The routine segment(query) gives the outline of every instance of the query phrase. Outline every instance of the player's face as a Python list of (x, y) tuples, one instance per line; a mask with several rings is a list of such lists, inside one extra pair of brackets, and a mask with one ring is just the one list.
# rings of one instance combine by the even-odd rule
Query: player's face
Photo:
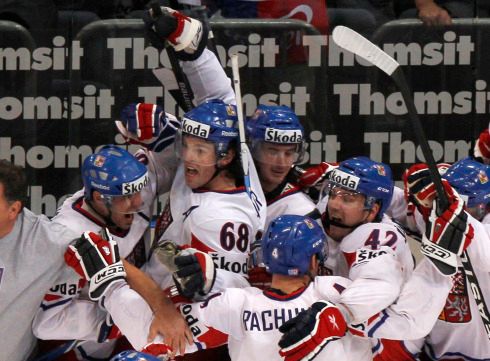
[(192, 136), (184, 135), (182, 141), (182, 154), (181, 154), (184, 165), (186, 183), (190, 188), (194, 189), (205, 186), (212, 178), (216, 170), (216, 153), (214, 144), (205, 140)]
[(275, 189), (278, 185), (282, 183), (290, 170), (292, 166), (298, 157), (297, 146), (293, 144), (280, 144), (263, 142), (254, 154), (255, 158), (259, 164), (260, 172), (260, 179), (264, 191), (269, 192)]
[[(366, 197), (364, 195), (335, 186), (331, 188), (327, 205), (330, 221), (348, 226), (353, 226), (371, 221), (374, 219), (375, 211), (366, 209), (365, 204)], [(326, 233), (335, 240), (340, 241), (354, 229), (350, 228), (345, 228), (336, 226), (331, 224)]]
[(120, 196), (111, 197), (111, 219), (117, 227), (126, 230), (130, 228), (133, 222), (135, 213), (142, 209), (143, 205), (141, 191), (130, 195)]
[(1, 238), (8, 234), (12, 229), (15, 223), (17, 216), (21, 209), (21, 202), (19, 201), (10, 202), (6, 199), (4, 191), (4, 187), (2, 183), (0, 183), (0, 238)]

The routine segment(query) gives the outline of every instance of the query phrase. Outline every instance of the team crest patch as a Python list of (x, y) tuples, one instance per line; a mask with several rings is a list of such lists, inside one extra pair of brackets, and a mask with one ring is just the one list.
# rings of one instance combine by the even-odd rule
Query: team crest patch
[(375, 166), (377, 170), (379, 175), (384, 176), (386, 176), (386, 171), (384, 166), (378, 164), (376, 165)]
[(460, 266), (457, 273), (452, 277), (453, 285), (445, 304), (444, 308), (439, 317), (439, 319), (450, 323), (468, 323), (472, 320), (470, 308), (467, 285), (464, 271)]
[(304, 219), (304, 223), (306, 224), (309, 229), (313, 229), (314, 227), (313, 223), (308, 219)]
[(105, 161), (106, 158), (104, 156), (98, 155), (97, 155), (94, 161), (94, 166), (98, 167), (102, 167), (104, 165)]
[(235, 116), (236, 114), (234, 107), (231, 105), (227, 105), (226, 107), (227, 115), (230, 116)]
[(168, 199), (166, 204), (160, 216), (159, 215), (156, 221), (155, 232), (155, 239), (158, 240), (163, 234), (172, 222), (173, 220), (170, 207), (170, 199)]
[(488, 178), (485, 172), (481, 171), (480, 171), (478, 175), (479, 180), (481, 184), (484, 184), (488, 182)]

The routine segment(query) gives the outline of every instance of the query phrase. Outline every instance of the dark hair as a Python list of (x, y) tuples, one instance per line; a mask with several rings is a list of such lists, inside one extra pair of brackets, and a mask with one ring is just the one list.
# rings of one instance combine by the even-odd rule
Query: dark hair
[(244, 175), (241, 162), (238, 141), (234, 140), (230, 142), (227, 150), (234, 150), (235, 152), (234, 158), (232, 160), (225, 168), (230, 178), (234, 178), (236, 183), (236, 187), (242, 186), (244, 183), (243, 177)]
[(23, 168), (12, 163), (6, 160), (0, 160), (0, 183), (3, 184), (4, 192), (5, 197), (8, 202), (21, 201), (23, 206), (27, 199), (27, 185), (25, 173)]

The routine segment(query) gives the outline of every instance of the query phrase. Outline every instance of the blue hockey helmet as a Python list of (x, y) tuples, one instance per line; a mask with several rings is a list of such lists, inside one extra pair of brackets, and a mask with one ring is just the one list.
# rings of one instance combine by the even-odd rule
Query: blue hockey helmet
[(91, 200), (93, 191), (98, 191), (105, 197), (130, 195), (141, 191), (149, 182), (148, 172), (146, 166), (138, 161), (134, 156), (125, 150), (114, 145), (106, 145), (97, 152), (87, 157), (82, 166), (82, 176), (84, 187), (84, 194), (86, 199)]
[(262, 244), (263, 258), (267, 271), (273, 274), (280, 274), (294, 276), (302, 275), (308, 272), (311, 257), (315, 254), (319, 256), (320, 263), (323, 263), (326, 257), (326, 236), (323, 230), (317, 222), (307, 216), (291, 215), (282, 215), (271, 221), (261, 240)]
[(260, 157), (260, 151), (259, 147), (261, 142), (265, 142), (279, 144), (292, 144), (297, 145), (296, 152), (295, 162), (300, 162), (304, 155), (305, 150), (304, 133), (304, 129), (297, 116), (292, 109), (286, 106), (272, 105), (259, 105), (253, 115), (247, 120), (246, 127), (247, 137), (249, 140), (251, 149), (255, 158)]
[(142, 352), (127, 350), (129, 351), (124, 351), (114, 356), (109, 360), (111, 361), (161, 361), (161, 359), (155, 356), (150, 355)]
[(466, 203), (467, 207), (472, 208), (481, 205), (485, 205), (490, 202), (490, 183), (489, 179), (490, 175), (490, 170), (489, 166), (476, 161), (468, 157), (457, 162), (450, 166), (443, 176), (449, 183), (456, 190)]
[(238, 141), (238, 132), (237, 113), (235, 105), (225, 104), (222, 100), (214, 99), (205, 102), (188, 112), (184, 114), (182, 125), (182, 134), (195, 136), (214, 143), (216, 148), (216, 154), (218, 158), (223, 157), (227, 153), (231, 141)]
[(348, 159), (340, 163), (338, 168), (331, 171), (328, 176), (327, 183), (329, 187), (339, 186), (366, 196), (366, 200), (365, 205), (366, 209), (370, 209), (377, 201), (380, 205), (380, 209), (375, 219), (380, 220), (385, 212), (388, 208), (392, 200), (394, 185), (391, 168), (387, 165), (383, 163), (374, 161), (366, 157), (362, 156)]

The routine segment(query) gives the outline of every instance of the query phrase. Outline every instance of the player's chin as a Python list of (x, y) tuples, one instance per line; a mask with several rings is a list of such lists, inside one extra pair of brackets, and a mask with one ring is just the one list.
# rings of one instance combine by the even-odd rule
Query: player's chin
[(121, 219), (116, 223), (118, 227), (122, 229), (123, 230), (129, 230), (134, 220), (134, 214), (132, 213), (129, 214), (125, 214), (121, 215)]
[(286, 177), (288, 172), (271, 172), (269, 177), (271, 182), (277, 185), (281, 184), (284, 180)]
[(327, 233), (333, 240), (337, 241), (341, 241), (343, 237), (350, 233), (351, 229), (347, 228), (340, 227), (330, 224)]
[(186, 185), (192, 189), (195, 189), (200, 187), (201, 186), (202, 186), (200, 179), (201, 178), (196, 175), (190, 175), (186, 174), (185, 177), (185, 181)]

